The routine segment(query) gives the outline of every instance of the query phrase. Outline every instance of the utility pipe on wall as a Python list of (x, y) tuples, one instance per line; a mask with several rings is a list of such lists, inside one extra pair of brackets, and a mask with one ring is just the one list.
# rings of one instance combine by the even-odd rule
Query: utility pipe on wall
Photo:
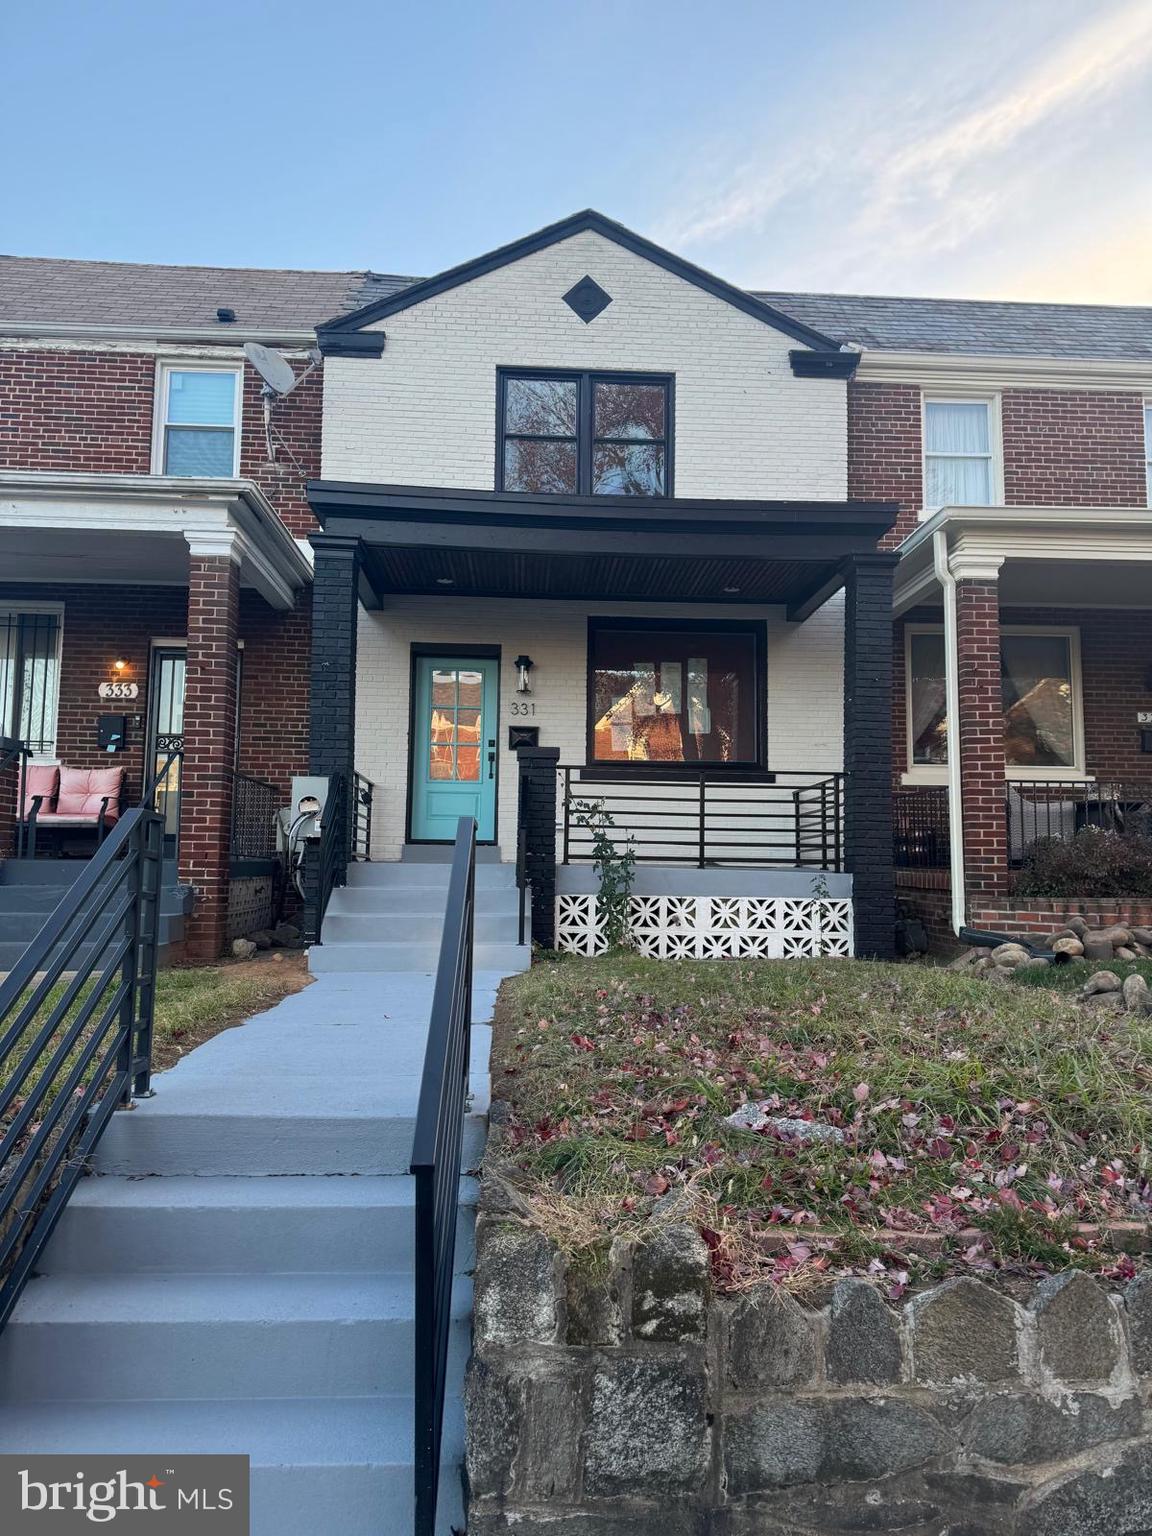
[(951, 887), (951, 919), (954, 932), (958, 935), (965, 925), (966, 913), (960, 737), (960, 717), (958, 663), (958, 626), (956, 580), (949, 566), (947, 532), (942, 529), (933, 533), (933, 559), (935, 572), (942, 589), (944, 606), (945, 671), (947, 727), (947, 770)]

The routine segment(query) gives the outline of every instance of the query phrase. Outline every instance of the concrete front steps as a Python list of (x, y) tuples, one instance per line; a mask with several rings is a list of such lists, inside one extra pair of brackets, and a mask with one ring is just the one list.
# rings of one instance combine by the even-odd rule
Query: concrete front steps
[[(392, 1536), (412, 1528), (413, 1181), (406, 1175), (433, 980), (410, 971), (392, 975), (329, 974), (240, 1028), (224, 1031), (155, 1080), (156, 1097), (114, 1117), (96, 1156), (98, 1175), (81, 1183), (0, 1341), (0, 1446), (12, 1452), (233, 1452), (252, 1457), (253, 1536), (309, 1536), (338, 1529), (345, 1536)], [(461, 1382), (469, 1345), (474, 1184), (462, 1179), (439, 1531), (463, 1527)], [(480, 1024), (462, 1168), (479, 1158), (487, 1103), (487, 1030)], [(477, 975), (474, 1014), (487, 1019), (500, 975)]]
[[(0, 975), (10, 971), (70, 888), (87, 867), (85, 859), (7, 859), (0, 863)], [(166, 947), (184, 940), (185, 920), (191, 906), (191, 891), (179, 885), (174, 864), (164, 864), (160, 919), (160, 956), (162, 964)], [(79, 959), (86, 960), (93, 954), (94, 945), (85, 943), (79, 951)]]
[[(400, 861), (353, 864), (348, 871), (348, 884), (332, 893), (323, 926), (322, 943), (309, 951), (309, 969), (316, 974), (328, 972), (434, 972), (438, 961), (450, 871), (450, 848), (442, 844), (408, 847)], [(499, 862), (499, 849), (478, 849), (474, 962), (476, 969), (512, 974), (528, 969), (531, 959), (530, 944), (519, 944), (519, 900), (514, 865)]]

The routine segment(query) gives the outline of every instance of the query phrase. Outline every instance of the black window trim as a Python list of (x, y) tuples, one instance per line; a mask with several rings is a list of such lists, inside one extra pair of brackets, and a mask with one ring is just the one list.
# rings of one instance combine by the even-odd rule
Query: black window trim
[[(702, 773), (758, 782), (775, 782), (775, 777), (767, 767), (767, 623), (762, 619), (635, 618), (601, 615), (588, 617), (586, 648), (586, 730), (585, 767), (590, 779), (617, 776), (650, 780), (696, 778)], [(705, 632), (751, 634), (754, 643), (755, 703), (754, 740), (756, 759), (729, 763), (709, 762), (670, 763), (598, 761), (595, 756), (595, 710), (594, 643), (599, 630), (663, 631), (676, 634)]]
[[(580, 370), (546, 367), (502, 366), (497, 369), (496, 406), (496, 492), (512, 495), (521, 494), (535, 496), (543, 494), (595, 496), (592, 487), (593, 448), (596, 443), (661, 443), (664, 449), (664, 486), (658, 496), (628, 498), (640, 501), (674, 497), (674, 423), (675, 374), (626, 370)], [(562, 435), (506, 432), (506, 387), (509, 380), (520, 378), (558, 379), (577, 382), (577, 429), (575, 439)], [(594, 387), (597, 382), (654, 385), (663, 387), (665, 398), (665, 423), (663, 439), (626, 439), (595, 435), (594, 410)], [(505, 490), (505, 448), (508, 437), (531, 441), (575, 442), (577, 454), (577, 490), (571, 493), (514, 492)]]

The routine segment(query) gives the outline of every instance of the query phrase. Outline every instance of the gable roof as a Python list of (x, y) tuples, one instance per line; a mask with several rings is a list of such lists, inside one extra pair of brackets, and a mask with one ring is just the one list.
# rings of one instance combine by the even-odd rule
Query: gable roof
[(819, 330), (675, 255), (596, 211), (587, 209), (477, 258), (370, 302), (352, 313), (340, 315), (316, 327), (322, 350), (326, 334), (336, 337), (355, 332), (390, 315), (582, 233), (591, 232), (617, 244), (798, 341), (815, 351), (840, 353), (840, 345)]
[[(41, 326), (49, 333), (54, 325), (200, 331), (219, 330), (222, 340), (231, 334), (238, 342), (253, 331), (311, 333), (320, 317), (343, 311), (352, 311), (410, 284), (414, 279), (365, 271), (315, 271), (158, 265), (0, 255), (0, 325)], [(222, 306), (235, 310), (236, 322), (220, 322), (215, 312)]]
[(1152, 307), (866, 296), (767, 291), (757, 296), (801, 321), (868, 351), (881, 351), (1133, 361), (1152, 357)]

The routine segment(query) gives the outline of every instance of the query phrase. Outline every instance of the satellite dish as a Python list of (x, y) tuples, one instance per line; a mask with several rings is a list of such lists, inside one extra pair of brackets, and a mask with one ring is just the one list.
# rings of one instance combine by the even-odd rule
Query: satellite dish
[(288, 394), (298, 382), (292, 367), (280, 354), (259, 343), (246, 342), (243, 349), (246, 357), (264, 381), (268, 390), (279, 397)]

